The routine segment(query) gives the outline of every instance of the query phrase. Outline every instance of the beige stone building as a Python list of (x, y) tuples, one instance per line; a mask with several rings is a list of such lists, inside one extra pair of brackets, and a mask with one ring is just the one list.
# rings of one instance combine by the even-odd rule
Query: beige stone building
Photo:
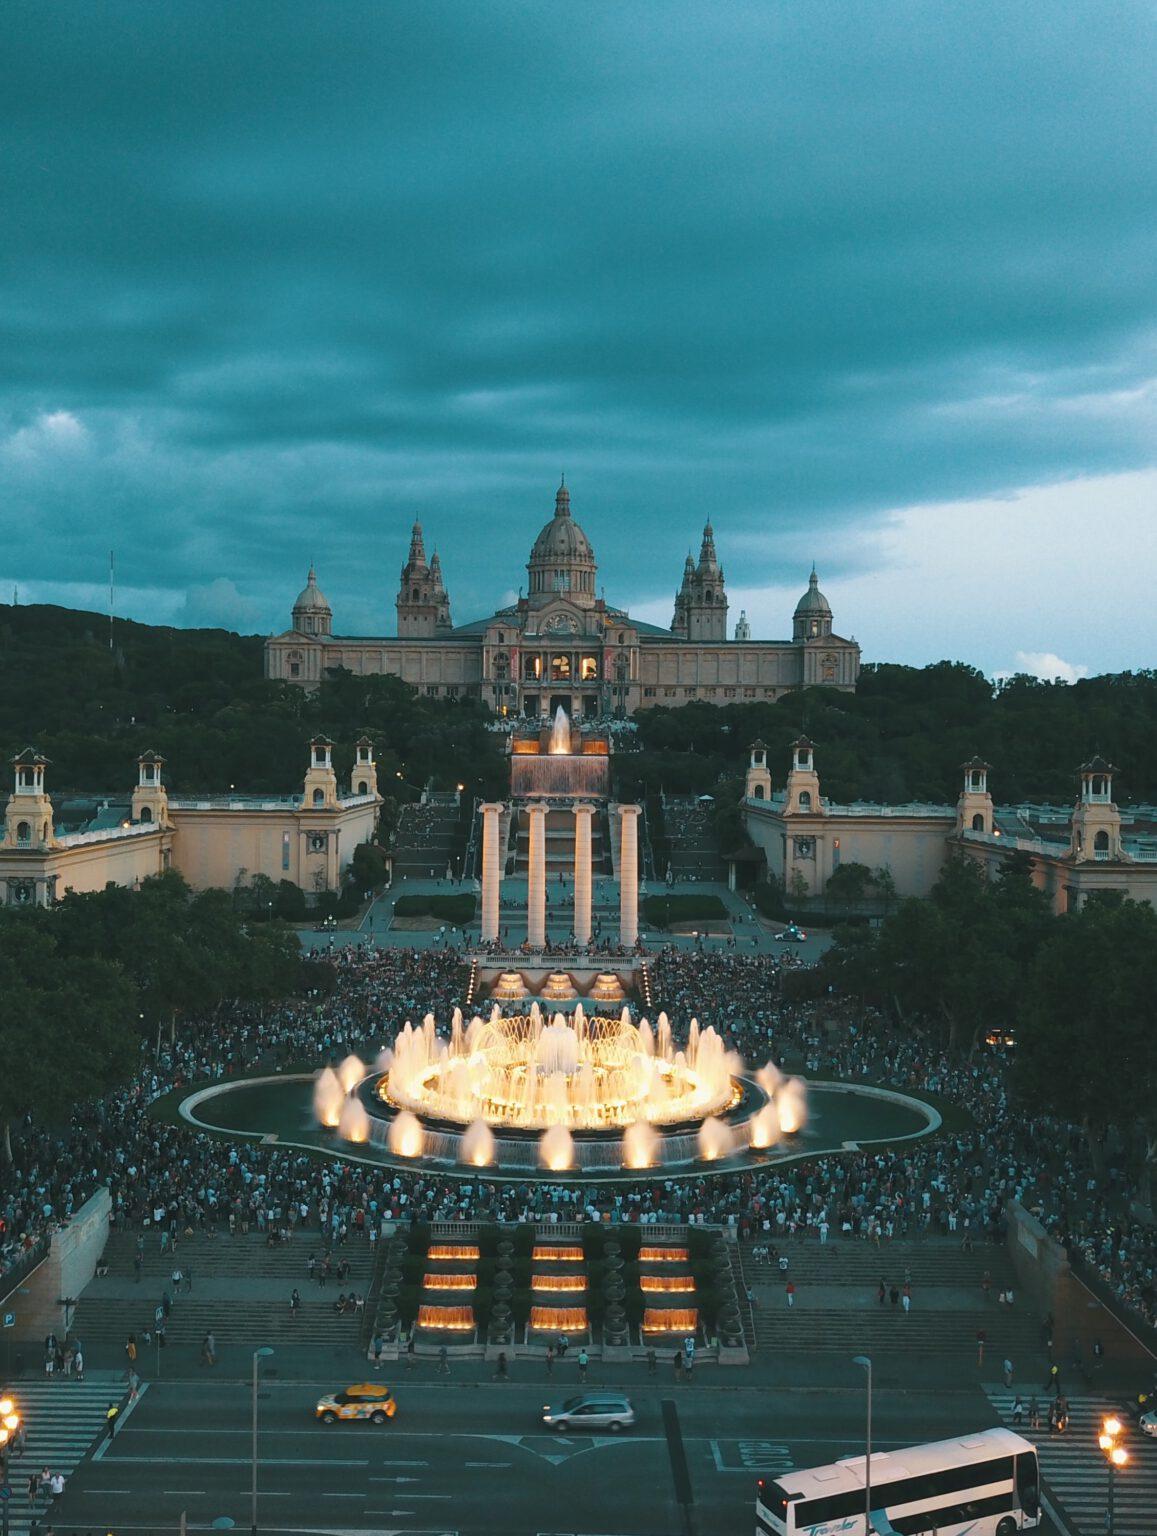
[(557, 492), (554, 515), (537, 536), (529, 555), (527, 595), (487, 618), (454, 627), (438, 553), (427, 560), (422, 528), (414, 524), (408, 557), (399, 574), (396, 636), (367, 638), (334, 635), (332, 611), (311, 567), (306, 586), (293, 605), (291, 628), (265, 642), (265, 675), (311, 688), (338, 671), (395, 675), (430, 697), (479, 697), (502, 716), (553, 716), (560, 704), (573, 720), (629, 714), (639, 708), (680, 705), (696, 700), (719, 704), (755, 699), (773, 700), (803, 685), (855, 690), (860, 666), (859, 644), (834, 633), (832, 612), (814, 571), (794, 614), (791, 640), (752, 640), (745, 613), (729, 639), (726, 586), (710, 523), (704, 530), (697, 562), (688, 554), (669, 630), (636, 620), (598, 595), (596, 561), (591, 543), (573, 516), (565, 483)]
[(1018, 854), (1027, 856), (1033, 882), (1049, 895), (1055, 913), (1076, 909), (1094, 891), (1115, 890), (1157, 906), (1157, 808), (1138, 807), (1124, 813), (1112, 800), (1113, 767), (1098, 757), (1080, 767), (1077, 803), (1071, 808), (1032, 804), (995, 806), (988, 785), (989, 765), (976, 758), (962, 766), (961, 792), (955, 805), (834, 803), (822, 795), (814, 744), (802, 737), (793, 744), (791, 766), (782, 789), (774, 788), (763, 742), (752, 744), (743, 805), (746, 828), (790, 900), (822, 902), (830, 877), (843, 864), (855, 862), (874, 870), (888, 869), (900, 896), (929, 894), (951, 850), (958, 849), (994, 876), (1001, 864)]
[(130, 795), (53, 801), (46, 791), (47, 760), (29, 747), (14, 760), (14, 786), (6, 806), (0, 849), (0, 901), (7, 905), (47, 905), (69, 892), (101, 891), (108, 883), (134, 888), (147, 878), (175, 868), (195, 890), (248, 883), (256, 874), (294, 883), (309, 895), (340, 888), (357, 845), (372, 839), (381, 802), (371, 742), (359, 740), (350, 786), (340, 789), (332, 762), (332, 743), (322, 738), (313, 740), (301, 794), (287, 797), (234, 795), (187, 798), (169, 795), (163, 783), (163, 760), (151, 751), (138, 760), (138, 783)]

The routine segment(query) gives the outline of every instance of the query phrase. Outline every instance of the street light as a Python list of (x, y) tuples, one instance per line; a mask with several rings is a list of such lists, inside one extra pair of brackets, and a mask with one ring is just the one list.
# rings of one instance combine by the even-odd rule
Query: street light
[[(0, 1400), (0, 1475), (6, 1486), (8, 1481), (8, 1460), (10, 1443), (19, 1428), (21, 1420), (14, 1401), (11, 1397), (6, 1396)], [(2, 1536), (9, 1536), (9, 1513), (10, 1497), (6, 1495), (0, 1503), (2, 1510), (0, 1529)]]
[(274, 1354), (274, 1350), (268, 1346), (258, 1348), (252, 1355), (252, 1471), (251, 1494), (251, 1536), (257, 1536), (258, 1531), (257, 1510), (258, 1486), (258, 1419), (257, 1394), (260, 1360), (270, 1357)]
[(853, 1363), (865, 1370), (867, 1379), (866, 1442), (865, 1471), (865, 1536), (871, 1536), (871, 1455), (872, 1433), (872, 1362), (869, 1356), (860, 1355), (853, 1358)]
[(1101, 1432), (1098, 1438), (1099, 1447), (1105, 1455), (1109, 1470), (1108, 1487), (1107, 1536), (1113, 1536), (1114, 1516), (1114, 1496), (1115, 1474), (1118, 1468), (1124, 1467), (1129, 1462), (1129, 1456), (1124, 1446), (1117, 1443), (1123, 1428), (1121, 1420), (1112, 1414), (1103, 1419)]

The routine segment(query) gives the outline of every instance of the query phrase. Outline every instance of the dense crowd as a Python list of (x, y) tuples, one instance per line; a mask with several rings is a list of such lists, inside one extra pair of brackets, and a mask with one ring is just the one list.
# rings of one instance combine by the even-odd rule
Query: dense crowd
[(232, 1230), (239, 1222), (276, 1234), (303, 1229), (335, 1248), (360, 1234), (374, 1241), (390, 1222), (411, 1218), (586, 1219), (734, 1224), (747, 1236), (826, 1232), (879, 1240), (928, 1233), (956, 1234), (962, 1242), (1000, 1236), (1006, 1202), (1019, 1198), (1147, 1322), (1157, 1319), (1155, 1234), (1127, 1217), (1124, 1191), (1116, 1172), (1097, 1178), (1080, 1128), (1010, 1112), (1003, 1061), (987, 1054), (966, 1063), (948, 1058), (931, 1038), (909, 1028), (901, 1033), (872, 1011), (855, 1015), (837, 998), (802, 1007), (784, 1001), (777, 959), (733, 952), (663, 952), (650, 969), (654, 1010), (665, 1009), (680, 1036), (693, 1016), (716, 1027), (751, 1066), (773, 1059), (808, 1073), (924, 1090), (965, 1106), (973, 1126), (894, 1150), (866, 1151), (723, 1175), (687, 1174), (620, 1187), (488, 1181), (344, 1162), (262, 1144), (229, 1142), (146, 1113), (147, 1105), (172, 1088), (246, 1071), (334, 1064), (351, 1050), (374, 1051), (404, 1023), (432, 1011), (444, 1029), (464, 997), (468, 970), (455, 950), (362, 949), (338, 953), (333, 991), (268, 1009), (239, 1005), (185, 1025), (157, 1060), (147, 1059), (127, 1088), (77, 1108), (63, 1133), (26, 1123), (13, 1128), (13, 1161), (0, 1184), (0, 1278), (47, 1231), (69, 1219), (100, 1184), (110, 1187), (115, 1223), (132, 1226), (148, 1220), (171, 1229)]

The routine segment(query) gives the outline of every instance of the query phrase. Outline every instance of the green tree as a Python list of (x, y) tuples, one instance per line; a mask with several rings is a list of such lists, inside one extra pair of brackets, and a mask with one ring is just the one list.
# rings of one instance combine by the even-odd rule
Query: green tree
[(1111, 1126), (1118, 1126), (1131, 1144), (1139, 1171), (1149, 1184), (1157, 1161), (1157, 915), (1149, 905), (1120, 899), (1099, 899), (1060, 919), (1036, 955), (1021, 999), (1015, 1085), (1026, 1112), (1045, 1110), (1084, 1126), (1095, 1167), (1102, 1167), (1105, 1135)]

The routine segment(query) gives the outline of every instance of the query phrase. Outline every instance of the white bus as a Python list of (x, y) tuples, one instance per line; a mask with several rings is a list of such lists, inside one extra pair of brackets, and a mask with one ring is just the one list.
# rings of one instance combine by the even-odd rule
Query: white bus
[[(1037, 1455), (1033, 1444), (1010, 1430), (998, 1428), (950, 1440), (871, 1455), (872, 1531), (882, 1536), (1013, 1536), (1018, 1531), (1035, 1529), (1040, 1523), (1040, 1491)], [(861, 1456), (759, 1480), (756, 1503), (756, 1536), (865, 1536), (866, 1520), (865, 1458)]]

